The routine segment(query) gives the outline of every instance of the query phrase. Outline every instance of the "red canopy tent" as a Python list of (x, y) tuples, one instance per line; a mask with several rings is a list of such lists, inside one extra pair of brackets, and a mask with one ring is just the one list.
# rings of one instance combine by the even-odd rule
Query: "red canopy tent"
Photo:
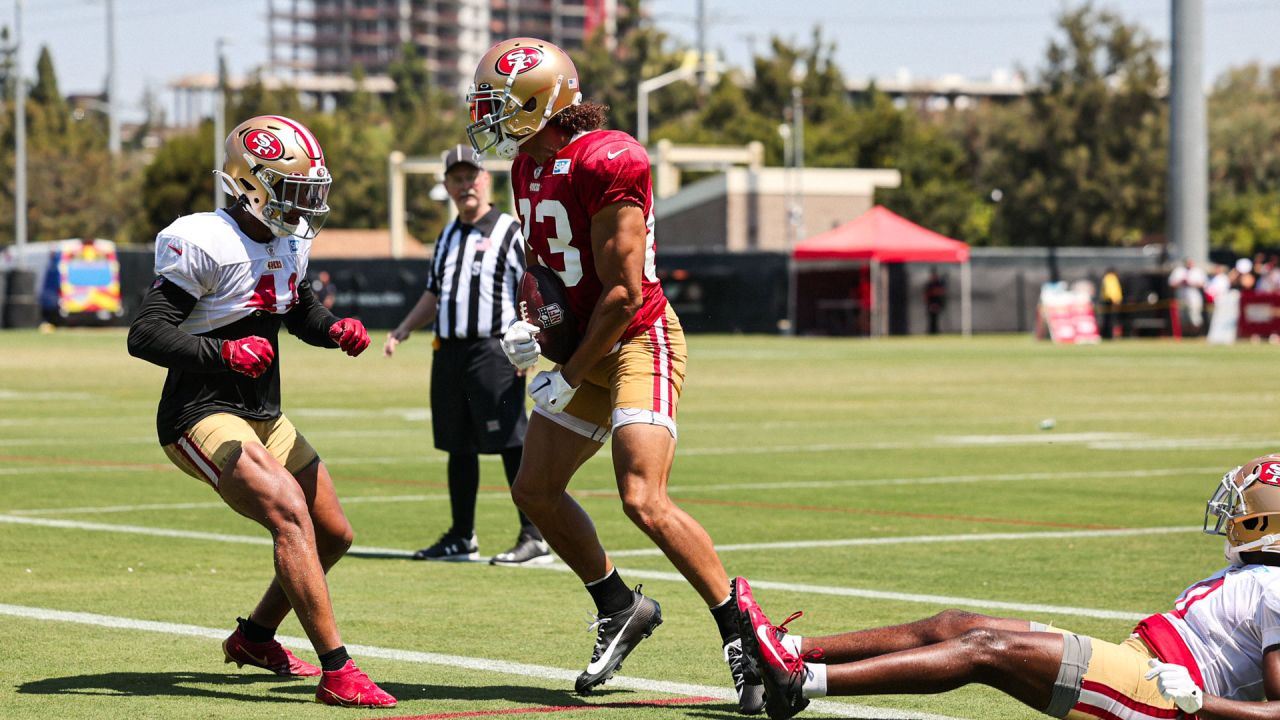
[[(918, 225), (878, 205), (854, 220), (797, 243), (792, 252), (793, 267), (792, 292), (794, 297), (797, 285), (794, 274), (809, 267), (829, 267), (835, 264), (870, 264), (872, 287), (885, 284), (878, 278), (880, 266), (885, 263), (903, 263), (920, 262), (961, 264), (962, 330), (967, 336), (971, 331), (971, 295), (969, 265), (970, 249), (966, 243), (952, 239)], [(883, 292), (872, 291), (872, 311), (882, 322), (872, 324), (873, 330), (883, 325)], [(795, 300), (793, 296), (792, 306), (794, 314)], [(792, 317), (793, 328), (796, 319)]]

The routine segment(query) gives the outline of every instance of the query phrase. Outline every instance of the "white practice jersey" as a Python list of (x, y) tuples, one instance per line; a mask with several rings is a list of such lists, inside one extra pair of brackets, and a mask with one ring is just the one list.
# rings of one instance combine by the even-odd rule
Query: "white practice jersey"
[(1262, 671), (1263, 650), (1280, 642), (1280, 568), (1258, 565), (1229, 567), (1187, 588), (1175, 603), (1174, 610), (1163, 614), (1173, 625), (1200, 667), (1206, 692), (1226, 698), (1250, 701), (1265, 700)]
[(258, 310), (283, 315), (297, 303), (297, 284), (306, 279), (311, 240), (293, 236), (275, 239), (269, 243), (260, 243), (248, 237), (224, 210), (181, 217), (158, 234), (155, 249), (155, 273), (186, 291), (198, 301), (188, 318), (179, 327), (187, 333), (199, 335), (235, 322)]

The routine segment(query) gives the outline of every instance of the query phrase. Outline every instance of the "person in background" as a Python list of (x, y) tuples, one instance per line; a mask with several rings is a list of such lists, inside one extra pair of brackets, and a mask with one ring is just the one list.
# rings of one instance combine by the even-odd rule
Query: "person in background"
[[(469, 146), (457, 145), (444, 154), (445, 187), (457, 211), (457, 218), (443, 229), (437, 240), (428, 285), (417, 303), (386, 339), (384, 354), (387, 358), (417, 329), (432, 323), (436, 331), (430, 384), (434, 447), (448, 453), (448, 478), (452, 526), (433, 544), (414, 553), (415, 560), (477, 560), (479, 552), (474, 519), (479, 486), (479, 454), (500, 454), (508, 485), (514, 482), (522, 457), (527, 418), (525, 411), (523, 373), (512, 369), (499, 343), (504, 330), (517, 319), (518, 286), (526, 266), (519, 221), (490, 204), (491, 177), (478, 156)], [(554, 559), (540, 532), (524, 513), (518, 511), (520, 529), (514, 546), (492, 557), (491, 564), (514, 565), (549, 563)]]
[(932, 268), (924, 289), (924, 298), (926, 310), (928, 317), (928, 334), (936, 336), (939, 332), (940, 317), (945, 308), (946, 302), (946, 284), (939, 274), (936, 268)]
[(318, 302), (325, 308), (331, 311), (334, 306), (336, 301), (336, 289), (331, 279), (330, 272), (321, 269), (311, 281), (311, 286)]
[(1234, 267), (1234, 276), (1232, 285), (1233, 289), (1244, 291), (1255, 291), (1257, 278), (1254, 272), (1255, 266), (1252, 260), (1245, 258), (1238, 258)]
[(1168, 281), (1193, 332), (1199, 335), (1204, 324), (1203, 309), (1203, 289), (1207, 279), (1204, 272), (1193, 259), (1188, 257), (1183, 264), (1176, 266), (1170, 274)]
[(1123, 292), (1122, 285), (1117, 272), (1114, 268), (1107, 268), (1101, 282), (1100, 302), (1102, 318), (1101, 327), (1101, 337), (1105, 340), (1113, 339), (1121, 334), (1121, 328), (1118, 322), (1118, 307), (1123, 303)]

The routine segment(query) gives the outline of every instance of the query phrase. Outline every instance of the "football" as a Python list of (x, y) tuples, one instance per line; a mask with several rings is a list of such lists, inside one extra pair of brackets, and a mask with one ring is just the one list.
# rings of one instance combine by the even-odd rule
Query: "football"
[(569, 307), (567, 291), (562, 281), (551, 269), (538, 265), (532, 265), (527, 268), (521, 282), (519, 292), (519, 311), (521, 319), (538, 327), (537, 339), (545, 357), (558, 364), (566, 363), (580, 342), (577, 322)]

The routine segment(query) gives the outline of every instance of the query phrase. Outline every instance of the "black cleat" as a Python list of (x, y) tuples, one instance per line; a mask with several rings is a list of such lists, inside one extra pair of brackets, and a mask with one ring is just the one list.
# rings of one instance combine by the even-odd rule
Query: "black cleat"
[(490, 561), (490, 565), (503, 565), (510, 566), (551, 564), (555, 560), (548, 545), (544, 540), (522, 532), (513, 547), (494, 556)]
[(743, 651), (741, 637), (735, 637), (723, 646), (725, 660), (729, 667), (738, 699), (738, 713), (745, 715), (756, 715), (763, 712), (765, 705), (763, 681)]
[(786, 625), (802, 613), (795, 613), (779, 626), (774, 626), (756, 602), (745, 578), (739, 577), (734, 580), (740, 632), (743, 652), (763, 680), (765, 691), (766, 709), (771, 720), (788, 720), (809, 705), (809, 700), (803, 696), (803, 684), (806, 673), (804, 657), (798, 657), (785, 648), (780, 639)]
[(413, 560), (452, 561), (473, 561), (479, 559), (477, 536), (473, 533), (470, 537), (464, 538), (446, 533), (432, 546), (416, 551), (413, 556)]
[(575, 684), (575, 691), (580, 694), (587, 693), (613, 676), (621, 667), (623, 661), (642, 639), (647, 638), (662, 622), (660, 603), (641, 594), (641, 585), (634, 589), (634, 602), (629, 608), (612, 615), (596, 617), (590, 627), (598, 630), (591, 661), (584, 672), (579, 675)]

